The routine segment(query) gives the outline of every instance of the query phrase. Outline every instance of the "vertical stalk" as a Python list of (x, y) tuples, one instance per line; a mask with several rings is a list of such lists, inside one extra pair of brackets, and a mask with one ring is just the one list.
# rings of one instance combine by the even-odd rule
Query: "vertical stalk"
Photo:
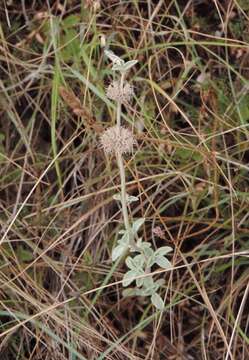
[[(121, 124), (121, 101), (118, 101), (117, 104), (117, 115), (116, 113), (117, 124), (120, 128)], [(120, 86), (120, 91), (123, 91), (124, 80), (125, 74), (123, 73), (121, 73)]]
[(126, 188), (125, 171), (122, 156), (120, 153), (116, 153), (116, 156), (119, 169), (121, 184), (121, 196), (122, 212), (124, 220), (125, 227), (128, 232), (130, 230), (130, 226), (129, 222), (127, 205), (126, 192)]
[[(126, 186), (125, 171), (123, 159), (121, 154), (117, 152), (116, 155), (117, 162), (119, 170), (120, 175), (121, 189), (121, 197), (122, 213), (124, 221), (125, 228), (130, 234), (130, 226), (129, 221), (128, 210), (126, 194)], [(117, 104), (116, 123), (119, 128), (120, 130), (121, 124), (121, 101), (118, 101)], [(120, 91), (123, 91), (124, 78), (125, 74), (121, 72), (120, 87)], [(130, 241), (132, 242), (132, 238)]]
[(117, 125), (120, 129), (121, 125), (121, 103), (119, 100), (117, 103), (117, 107), (116, 120)]

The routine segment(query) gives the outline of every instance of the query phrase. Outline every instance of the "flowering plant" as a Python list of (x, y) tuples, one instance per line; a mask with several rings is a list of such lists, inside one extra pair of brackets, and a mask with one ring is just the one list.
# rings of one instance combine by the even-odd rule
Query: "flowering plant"
[[(126, 193), (126, 185), (124, 161), (123, 154), (133, 152), (133, 147), (136, 141), (131, 131), (127, 128), (121, 125), (121, 104), (126, 105), (132, 98), (134, 93), (133, 88), (129, 83), (125, 81), (125, 76), (128, 70), (136, 64), (136, 60), (126, 62), (111, 51), (105, 49), (105, 54), (113, 63), (112, 70), (120, 72), (120, 77), (118, 81), (113, 81), (109, 86), (107, 90), (107, 97), (117, 102), (116, 125), (107, 129), (101, 136), (100, 141), (105, 153), (109, 155), (114, 153), (119, 168), (121, 193), (114, 195), (114, 199), (121, 202), (124, 225), (124, 229), (119, 232), (121, 236), (116, 245), (112, 251), (112, 261), (116, 261), (122, 257), (126, 256), (125, 262), (129, 270), (124, 275), (122, 284), (125, 287), (129, 286), (134, 280), (136, 283), (136, 287), (123, 290), (123, 296), (149, 296), (153, 305), (159, 310), (163, 310), (164, 306), (164, 302), (158, 292), (159, 289), (163, 284), (165, 280), (161, 279), (154, 281), (151, 271), (152, 266), (157, 265), (165, 269), (171, 268), (172, 266), (169, 260), (165, 256), (173, 249), (168, 246), (164, 246), (156, 250), (153, 250), (150, 243), (142, 241), (142, 238), (138, 236), (139, 230), (146, 220), (143, 217), (135, 220), (130, 220), (128, 212), (128, 204), (139, 199), (137, 197), (131, 196)], [(135, 256), (127, 255), (131, 254)]]

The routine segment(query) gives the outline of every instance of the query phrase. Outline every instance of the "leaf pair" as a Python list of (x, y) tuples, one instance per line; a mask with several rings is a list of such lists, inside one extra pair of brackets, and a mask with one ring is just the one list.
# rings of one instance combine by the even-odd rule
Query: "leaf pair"
[(118, 259), (119, 257), (123, 256), (130, 246), (130, 239), (131, 237), (134, 238), (142, 224), (143, 224), (145, 220), (144, 218), (140, 218), (136, 220), (135, 220), (130, 230), (122, 230), (118, 233), (122, 234), (121, 240), (120, 238), (118, 241), (118, 245), (113, 249), (112, 254), (112, 261), (114, 261)]
[(104, 50), (105, 54), (112, 62), (113, 63), (112, 70), (117, 71), (121, 71), (119, 72), (124, 73), (127, 71), (132, 67), (138, 62), (137, 60), (133, 60), (126, 62), (122, 59), (109, 50)]
[(162, 311), (164, 308), (164, 303), (162, 299), (158, 293), (156, 292), (162, 284), (162, 281), (164, 280), (159, 280), (154, 284), (153, 288), (149, 289), (144, 288), (144, 287), (140, 289), (135, 288), (130, 288), (126, 289), (123, 291), (123, 295), (124, 297), (133, 296), (150, 296), (151, 303), (157, 308), (157, 309)]

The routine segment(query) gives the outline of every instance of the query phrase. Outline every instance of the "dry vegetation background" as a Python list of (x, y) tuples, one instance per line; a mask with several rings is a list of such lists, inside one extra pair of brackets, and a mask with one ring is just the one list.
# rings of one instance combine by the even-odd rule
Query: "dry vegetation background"
[[(249, 360), (249, 319), (248, 315), (249, 263), (248, 125), (249, 117), (249, 0), (146, 0), (142, 1), (88, 0), (0, 0), (0, 215), (1, 229), (0, 254), (0, 360), (122, 359), (211, 360)], [(170, 258), (175, 268), (154, 275), (165, 278), (165, 286), (160, 290), (165, 302), (164, 312), (157, 311), (145, 297), (123, 298), (121, 281), (126, 268), (121, 261), (117, 266), (111, 262), (111, 252), (122, 224), (120, 209), (112, 197), (119, 185), (118, 169), (114, 160), (106, 157), (99, 145), (99, 134), (115, 122), (115, 104), (106, 98), (105, 90), (111, 80), (111, 67), (104, 54), (104, 45), (125, 60), (138, 59), (138, 64), (128, 73), (136, 94), (134, 101), (124, 111), (124, 120), (134, 132), (138, 144), (133, 155), (126, 157), (127, 188), (131, 195), (138, 196), (139, 202), (131, 205), (132, 218), (146, 218), (141, 234), (145, 241), (152, 242), (154, 247), (170, 245), (174, 250)]]

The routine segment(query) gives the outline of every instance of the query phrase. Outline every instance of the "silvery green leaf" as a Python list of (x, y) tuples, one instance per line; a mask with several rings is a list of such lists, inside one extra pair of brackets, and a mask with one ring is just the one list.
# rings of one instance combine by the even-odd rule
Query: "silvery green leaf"
[(172, 248), (168, 246), (163, 246), (165, 247), (162, 247), (155, 251), (155, 255), (157, 256), (160, 255), (158, 256), (163, 256), (172, 251), (173, 250)]
[(117, 63), (112, 66), (112, 70), (116, 71), (125, 72), (125, 64), (119, 64)]
[(137, 64), (138, 60), (133, 60), (126, 62), (123, 66), (123, 71), (127, 71), (128, 70), (132, 67)]
[(143, 254), (140, 254), (138, 255), (133, 258), (133, 262), (137, 270), (138, 269), (142, 269), (142, 266), (143, 268), (145, 262), (145, 258)]
[(127, 194), (127, 202), (130, 203), (135, 202), (139, 200), (138, 197), (130, 195)]
[(124, 287), (128, 286), (134, 281), (136, 276), (137, 276), (135, 272), (133, 270), (129, 270), (126, 274), (125, 272), (124, 278), (123, 276), (122, 284)]
[(112, 68), (112, 70), (120, 71), (121, 72), (125, 72), (127, 71), (139, 61), (136, 60), (133, 60), (129, 61), (125, 63), (120, 64), (116, 62), (116, 64), (115, 62)]
[(163, 256), (157, 256), (155, 259), (155, 263), (161, 267), (165, 269), (171, 268), (172, 266), (169, 260)]
[(136, 295), (139, 296), (151, 296), (152, 294), (152, 292), (150, 290), (142, 288), (143, 289), (136, 289)]
[(129, 244), (129, 240), (130, 234), (129, 236), (129, 231), (125, 230), (127, 231), (124, 231), (123, 235), (118, 241), (119, 244), (124, 244), (122, 245), (128, 246)]
[(104, 50), (105, 55), (115, 64), (121, 65), (125, 63), (123, 59), (122, 59), (116, 55), (110, 50)]
[(154, 251), (149, 247), (147, 247), (143, 249), (144, 253), (147, 258), (155, 256), (154, 255)]
[(143, 267), (145, 260), (143, 255), (141, 254), (142, 255), (138, 255), (133, 258), (129, 256), (130, 257), (127, 257), (125, 262), (126, 262), (127, 267), (135, 271), (136, 271), (137, 275), (142, 275), (143, 273)]
[(126, 252), (127, 248), (127, 246), (125, 246), (122, 244), (118, 245), (112, 250), (112, 261), (114, 261), (118, 259), (120, 257)]
[(131, 270), (136, 269), (136, 265), (134, 264), (133, 260), (130, 256), (126, 258), (125, 262), (128, 268), (133, 269)]
[(140, 227), (144, 224), (145, 220), (144, 218), (140, 218), (136, 220), (135, 220), (133, 224), (132, 225), (132, 229), (134, 233), (137, 233)]
[(129, 289), (124, 289), (122, 292), (123, 297), (128, 297), (137, 295), (137, 290), (132, 288), (127, 288)]
[(155, 258), (154, 254), (148, 258), (147, 263), (147, 267), (152, 267), (155, 262)]
[(136, 281), (136, 285), (137, 287), (141, 287), (143, 284), (143, 280), (145, 279), (141, 278), (137, 278)]
[(151, 297), (151, 301), (154, 306), (159, 310), (163, 310), (164, 308), (164, 303), (161, 297), (156, 293), (154, 293)]
[(142, 238), (139, 238), (138, 242), (137, 240), (137, 246), (143, 250), (145, 250), (151, 247), (151, 244), (148, 242), (142, 242)]
[[(129, 195), (130, 194), (126, 194), (126, 199), (127, 203), (131, 203), (140, 200), (137, 197)], [(114, 195), (113, 194), (113, 199), (119, 201), (121, 201), (121, 194), (119, 193)]]
[(153, 288), (154, 284), (154, 282), (152, 276), (148, 276), (144, 278), (143, 279), (143, 283), (145, 288), (148, 289)]

